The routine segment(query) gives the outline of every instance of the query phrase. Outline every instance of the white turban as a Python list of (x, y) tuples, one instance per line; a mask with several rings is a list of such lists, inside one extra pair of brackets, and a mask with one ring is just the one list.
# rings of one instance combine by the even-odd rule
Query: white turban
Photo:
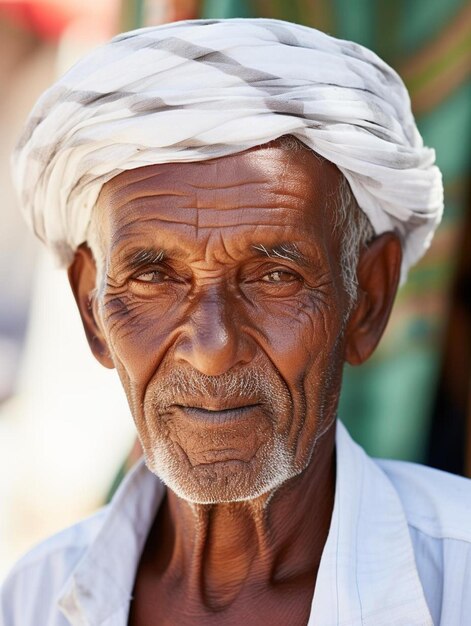
[(403, 280), (409, 267), (422, 256), (429, 245), (443, 210), (443, 192), (440, 173), (434, 162), (434, 150), (424, 147), (412, 115), (407, 91), (398, 75), (371, 51), (355, 43), (339, 40), (305, 26), (267, 19), (232, 19), (187, 21), (124, 33), (85, 57), (42, 95), (34, 108), (14, 154), (14, 176), (25, 215), (39, 237), (47, 243), (63, 266), (71, 262), (76, 247), (86, 240), (91, 212), (104, 183), (125, 170), (162, 162), (200, 161), (237, 153), (287, 134), (294, 135), (310, 148), (339, 167), (346, 178), (360, 207), (368, 216), (377, 234), (394, 229), (403, 239)]

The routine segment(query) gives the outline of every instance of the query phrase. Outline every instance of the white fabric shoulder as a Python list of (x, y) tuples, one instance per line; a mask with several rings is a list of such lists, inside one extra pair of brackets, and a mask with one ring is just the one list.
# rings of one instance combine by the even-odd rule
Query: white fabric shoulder
[(58, 610), (57, 601), (63, 586), (101, 529), (108, 509), (107, 506), (90, 517), (58, 533), (43, 541), (24, 555), (16, 564), (0, 588), (0, 626), (24, 626), (28, 625), (47, 626), (61, 626), (69, 623)]
[(0, 626), (80, 626), (100, 624), (100, 626), (124, 626), (127, 622), (127, 606), (131, 596), (136, 567), (148, 532), (164, 494), (164, 488), (161, 482), (145, 468), (143, 461), (139, 461), (127, 474), (109, 504), (90, 517), (44, 541), (24, 556), (16, 565), (0, 589)]
[(434, 624), (445, 626), (464, 626), (470, 623), (471, 607), (471, 480), (434, 469), (415, 464), (395, 461), (378, 461), (394, 486), (401, 500), (413, 545), (417, 568)]
[(412, 463), (387, 460), (380, 460), (379, 464), (388, 476), (399, 495), (409, 524), (418, 530), (433, 537), (442, 539), (449, 538), (471, 543), (471, 480), (428, 467)]

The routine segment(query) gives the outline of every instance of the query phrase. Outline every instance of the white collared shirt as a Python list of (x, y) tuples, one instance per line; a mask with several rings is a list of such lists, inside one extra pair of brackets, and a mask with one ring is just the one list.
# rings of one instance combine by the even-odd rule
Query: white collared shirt
[[(370, 458), (351, 439), (340, 422), (337, 428), (337, 466), (335, 498), (331, 525), (320, 563), (308, 626), (465, 626), (471, 624), (471, 481), (418, 465), (393, 461), (378, 461)], [(19, 561), (2, 587), (0, 597), (0, 625), (8, 626), (126, 626), (137, 565), (151, 525), (165, 492), (163, 484), (140, 462), (126, 478), (110, 504), (92, 517), (46, 540)]]

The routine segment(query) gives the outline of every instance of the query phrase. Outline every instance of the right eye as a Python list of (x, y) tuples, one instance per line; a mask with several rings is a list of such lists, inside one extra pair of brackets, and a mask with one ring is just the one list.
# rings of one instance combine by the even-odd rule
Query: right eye
[(171, 280), (171, 277), (165, 272), (161, 270), (150, 270), (152, 271), (147, 271), (140, 274), (134, 276), (133, 278), (138, 281), (148, 283), (157, 284), (165, 282)]

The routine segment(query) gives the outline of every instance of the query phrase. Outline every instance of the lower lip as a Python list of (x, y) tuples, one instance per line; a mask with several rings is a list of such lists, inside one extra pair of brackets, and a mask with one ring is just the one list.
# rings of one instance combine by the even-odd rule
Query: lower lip
[(259, 404), (245, 406), (221, 410), (208, 410), (203, 408), (177, 405), (177, 408), (185, 414), (189, 419), (197, 421), (199, 423), (205, 423), (213, 425), (222, 424), (226, 425), (232, 422), (236, 422), (252, 416), (255, 411), (259, 410), (260, 406)]

